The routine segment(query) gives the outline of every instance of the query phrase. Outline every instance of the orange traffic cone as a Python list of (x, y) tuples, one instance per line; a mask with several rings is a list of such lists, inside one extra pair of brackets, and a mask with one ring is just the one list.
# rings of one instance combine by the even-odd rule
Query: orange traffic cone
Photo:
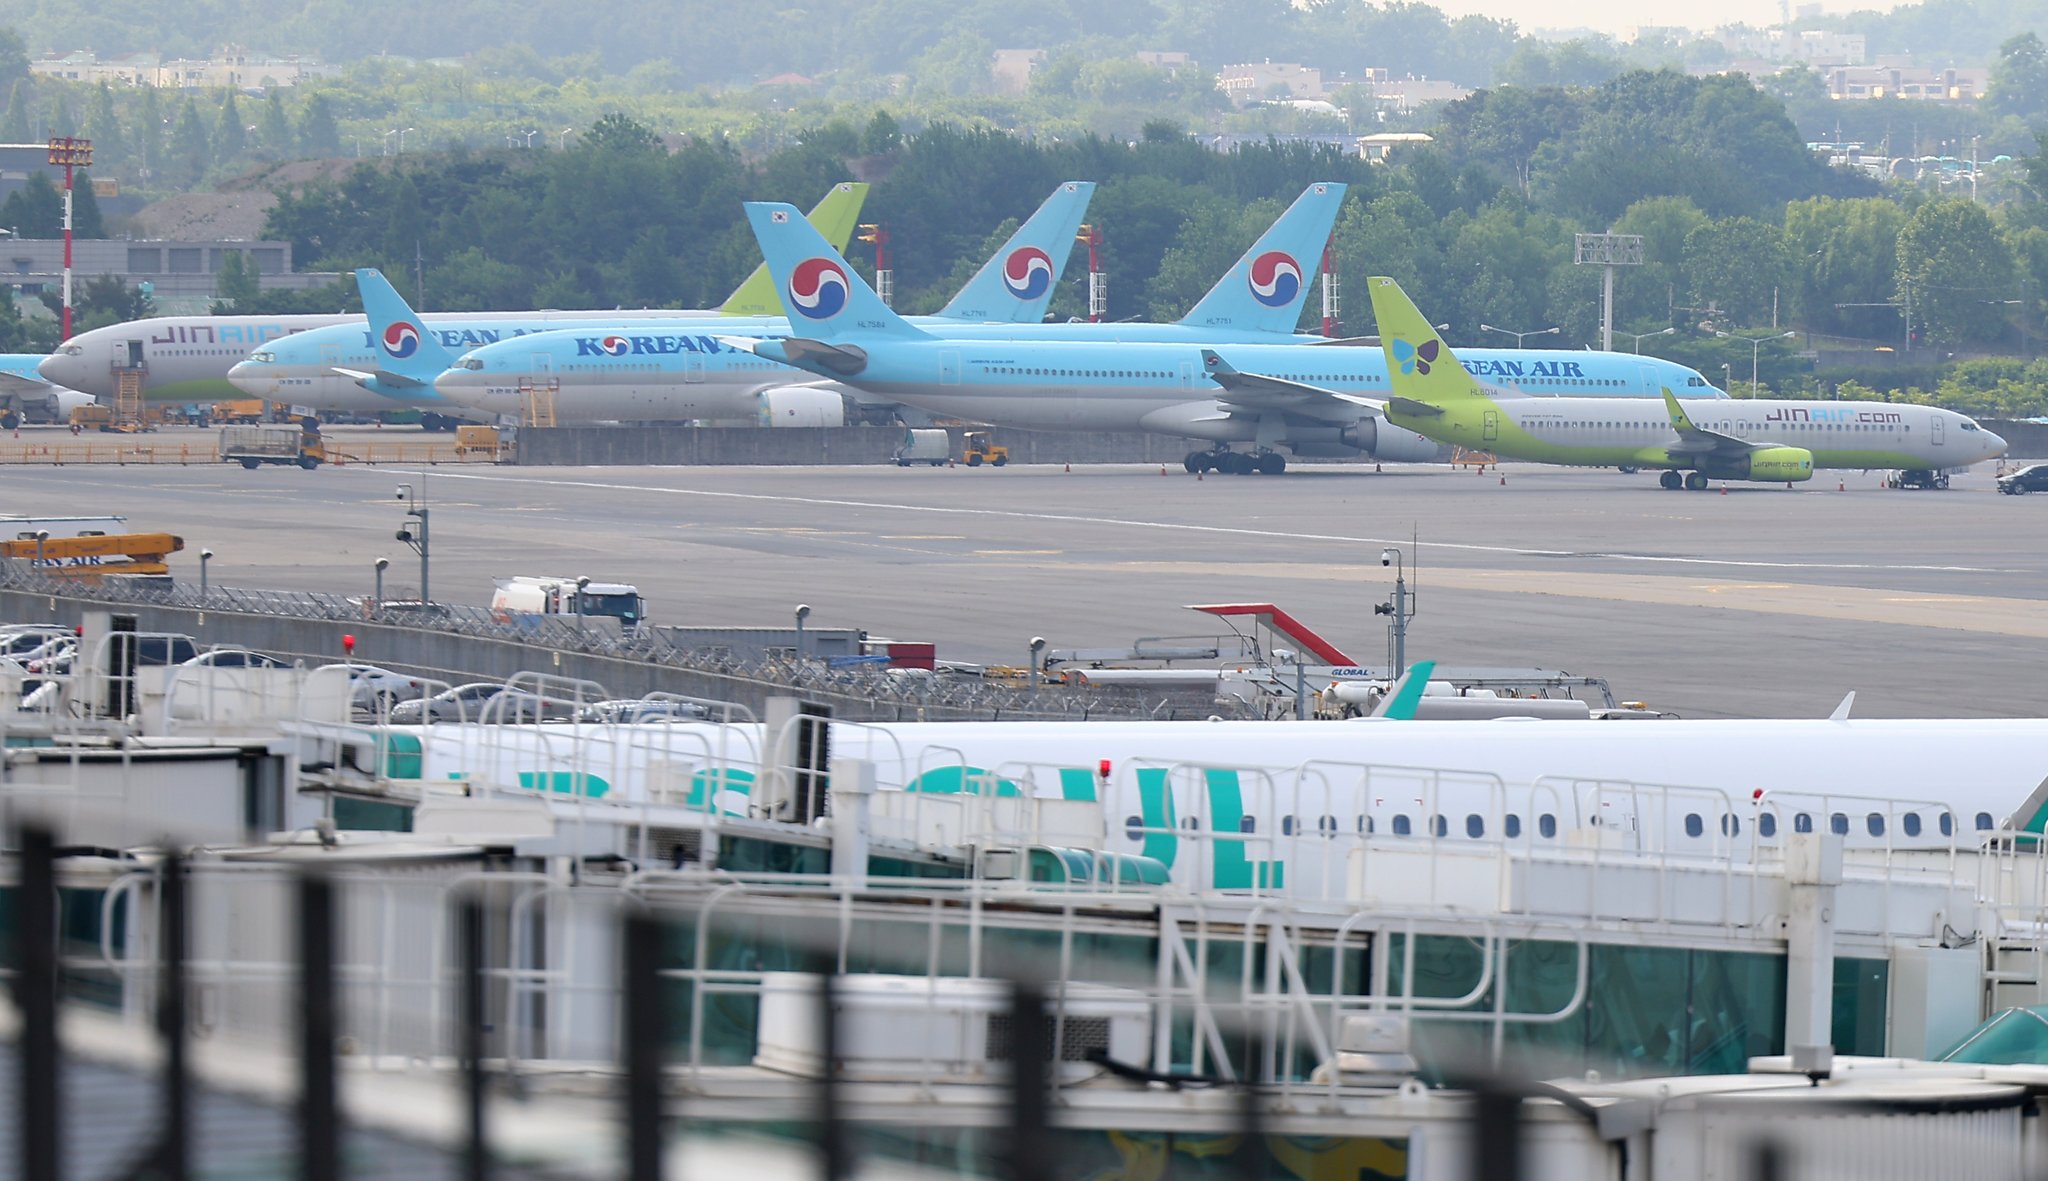
[(1163, 476), (1169, 475), (1167, 469), (1163, 464), (1160, 469), (1160, 475)]
[(1499, 486), (1505, 486), (1506, 482), (1504, 474), (1499, 479)]
[(1727, 495), (1728, 489), (1725, 483), (1720, 488), (1720, 494), (1724, 496)]
[(1845, 479), (1838, 481), (1838, 492), (1846, 492), (1846, 486)]
[(1071, 473), (1071, 464), (1069, 463), (1065, 465), (1065, 473)]
[(1382, 471), (1382, 467), (1380, 463), (1376, 462), (1375, 467), (1375, 472), (1378, 473)]

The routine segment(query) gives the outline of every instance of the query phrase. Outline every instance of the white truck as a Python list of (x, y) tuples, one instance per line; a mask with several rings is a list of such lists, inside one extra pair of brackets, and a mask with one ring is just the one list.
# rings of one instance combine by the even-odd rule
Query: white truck
[(904, 442), (891, 457), (898, 466), (907, 467), (919, 463), (926, 463), (935, 466), (945, 466), (951, 459), (951, 448), (948, 432), (942, 429), (918, 429), (906, 428)]
[(264, 464), (296, 465), (311, 471), (326, 459), (323, 442), (317, 427), (310, 420), (304, 425), (273, 426), (263, 425), (239, 425), (223, 427), (219, 441), (219, 460), (224, 463), (239, 463), (250, 471)]
[(632, 634), (646, 623), (646, 603), (634, 585), (558, 576), (516, 576), (496, 580), (491, 607), (494, 616), (503, 623), (552, 615), (578, 617), (590, 625), (604, 627), (617, 626), (624, 634)]

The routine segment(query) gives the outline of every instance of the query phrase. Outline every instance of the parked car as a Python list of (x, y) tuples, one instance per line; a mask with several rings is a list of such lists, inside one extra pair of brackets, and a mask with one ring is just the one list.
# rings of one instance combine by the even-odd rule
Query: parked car
[(624, 699), (598, 702), (583, 706), (575, 720), (586, 723), (609, 724), (628, 724), (673, 721), (709, 720), (711, 713), (705, 706), (696, 703), (657, 699)]
[(2048, 463), (2030, 465), (1998, 478), (1998, 488), (2001, 493), (2018, 495), (2036, 491), (2048, 491)]
[(215, 648), (182, 663), (188, 667), (247, 668), (262, 668), (279, 669), (292, 667), (290, 662), (262, 653), (251, 650), (234, 648)]
[(505, 691), (506, 686), (497, 682), (474, 682), (450, 688), (434, 695), (396, 703), (390, 710), (389, 719), (392, 724), (414, 724), (477, 721), (484, 706), (499, 694)]
[(416, 700), (422, 696), (425, 687), (418, 679), (377, 666), (365, 664), (338, 664), (325, 667), (346, 669), (350, 685), (350, 703), (353, 710), (372, 713), (387, 712), (400, 703)]
[(529, 724), (537, 722), (563, 722), (576, 720), (580, 703), (566, 699), (541, 695), (525, 689), (508, 687), (485, 702), (475, 720), (488, 724)]
[(32, 652), (55, 639), (75, 639), (72, 629), (52, 626), (28, 625), (12, 627), (0, 631), (0, 657), (27, 659)]

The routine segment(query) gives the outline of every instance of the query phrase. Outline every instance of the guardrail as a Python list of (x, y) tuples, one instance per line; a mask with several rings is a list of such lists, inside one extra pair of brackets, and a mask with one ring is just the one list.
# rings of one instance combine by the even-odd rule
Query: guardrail
[[(77, 465), (148, 465), (209, 466), (221, 463), (217, 445), (211, 440), (189, 442), (135, 441), (129, 435), (116, 438), (27, 443), (14, 446), (0, 446), (0, 465), (72, 466)], [(453, 442), (359, 443), (351, 441), (345, 450), (330, 450), (327, 462), (337, 466), (352, 464), (492, 464), (500, 461), (497, 452), (483, 449), (459, 449)]]
[[(236, 616), (392, 628), (426, 637), (456, 636), (517, 645), (531, 653), (532, 667), (559, 667), (556, 656), (580, 655), (670, 670), (695, 680), (682, 691), (757, 707), (769, 696), (794, 695), (834, 707), (835, 715), (849, 720), (1108, 719), (1253, 716), (1228, 704), (1205, 702), (1195, 705), (1125, 687), (1013, 686), (965, 675), (871, 666), (832, 668), (823, 661), (772, 653), (750, 656), (720, 650), (677, 647), (659, 633), (623, 635), (605, 621), (558, 616), (499, 617), (486, 608), (456, 603), (372, 602), (362, 597), (320, 592), (269, 590), (213, 585), (204, 593), (185, 583), (162, 589), (112, 580), (94, 588), (51, 578), (23, 563), (0, 560), (0, 590), (81, 604), (146, 607), (205, 613), (215, 619)], [(433, 666), (393, 659), (388, 663), (455, 676), (477, 672), (445, 659)], [(181, 630), (162, 622), (153, 630)]]

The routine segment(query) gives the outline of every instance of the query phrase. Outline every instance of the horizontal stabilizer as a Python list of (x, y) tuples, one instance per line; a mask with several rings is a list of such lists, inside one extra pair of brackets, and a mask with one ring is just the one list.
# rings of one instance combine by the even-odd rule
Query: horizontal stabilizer
[(374, 381), (388, 388), (423, 388), (427, 383), (405, 375), (385, 370), (369, 371), (354, 370), (337, 367), (332, 371), (362, 384)]
[(817, 367), (848, 376), (857, 374), (866, 368), (868, 356), (865, 350), (857, 346), (839, 345), (808, 338), (787, 338), (775, 339), (722, 336), (717, 340), (731, 347), (805, 368)]
[(1432, 416), (1441, 416), (1445, 411), (1440, 407), (1417, 401), (1404, 397), (1396, 396), (1388, 400), (1387, 405), (1398, 413), (1409, 417)]

